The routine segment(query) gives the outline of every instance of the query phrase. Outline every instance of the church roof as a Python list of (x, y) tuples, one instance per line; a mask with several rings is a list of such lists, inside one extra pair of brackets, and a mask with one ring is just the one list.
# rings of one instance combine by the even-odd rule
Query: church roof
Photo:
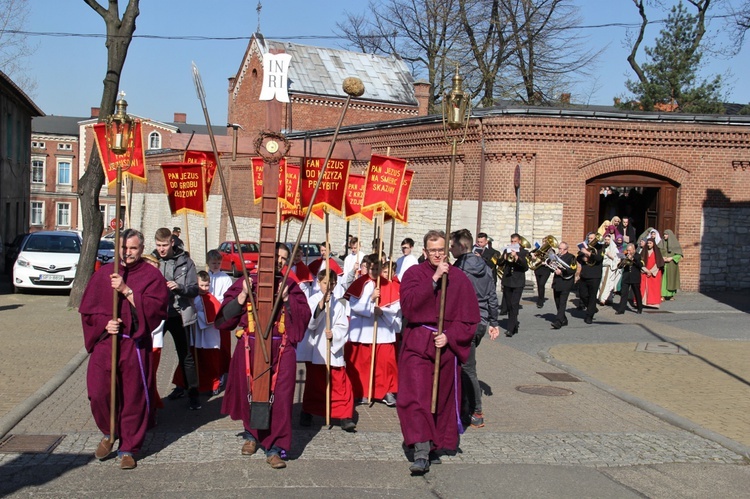
[(253, 39), (266, 51), (270, 49), (282, 50), (292, 56), (288, 75), (290, 92), (330, 96), (345, 97), (341, 84), (345, 78), (352, 76), (360, 78), (365, 86), (365, 94), (358, 99), (418, 106), (414, 88), (414, 78), (403, 60), (394, 56), (382, 56), (329, 48), (308, 46), (294, 43), (263, 39), (257, 34)]

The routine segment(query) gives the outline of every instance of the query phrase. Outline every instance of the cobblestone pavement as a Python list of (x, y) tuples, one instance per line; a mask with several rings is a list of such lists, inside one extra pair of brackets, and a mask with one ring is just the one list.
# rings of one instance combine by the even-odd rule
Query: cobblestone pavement
[[(687, 328), (680, 322), (696, 310), (709, 310), (714, 304), (696, 295), (699, 306), (685, 301), (671, 314), (611, 316), (606, 309), (597, 316), (599, 325), (590, 329), (572, 320), (563, 337), (549, 332), (547, 319), (524, 312), (522, 336), (484, 341), (478, 350), (479, 373), (484, 395), (485, 428), (467, 428), (457, 454), (444, 457), (444, 470), (426, 482), (401, 482), (407, 466), (396, 411), (381, 404), (357, 406), (358, 431), (353, 434), (324, 426), (322, 418), (315, 417), (312, 429), (295, 426), (287, 480), (271, 479), (261, 453), (250, 458), (240, 456), (242, 425), (220, 414), (222, 395), (203, 398), (203, 410), (188, 412), (186, 399), (164, 402), (157, 427), (149, 433), (135, 474), (116, 474), (136, 492), (147, 495), (137, 476), (158, 481), (160, 473), (191, 473), (185, 480), (215, 497), (231, 497), (243, 487), (260, 487), (284, 497), (298, 495), (301, 489), (317, 491), (312, 496), (347, 497), (347, 476), (359, 477), (351, 490), (372, 495), (456, 496), (460, 485), (493, 496), (493, 488), (481, 489), (500, 475), (508, 480), (508, 497), (524, 497), (534, 488), (512, 488), (529, 482), (529, 472), (538, 477), (539, 497), (555, 497), (564, 483), (564, 497), (597, 497), (597, 491), (612, 497), (659, 496), (658, 472), (665, 469), (679, 496), (695, 495), (705, 476), (728, 476), (735, 480), (721, 490), (749, 490), (750, 474), (742, 455), (712, 440), (673, 425), (634, 404), (611, 395), (609, 386), (655, 406), (671, 411), (742, 444), (747, 444), (748, 415), (748, 331), (722, 334), (702, 328), (693, 320)], [(80, 355), (82, 342), (78, 314), (65, 308), (66, 296), (0, 294), (0, 341), (12, 343), (12, 353), (0, 350), (0, 385), (4, 397), (20, 404), (66, 367), (72, 373), (9, 432), (14, 435), (59, 435), (64, 437), (50, 454), (0, 453), (0, 494), (28, 495), (35, 491), (54, 498), (60, 495), (101, 496), (95, 481), (109, 478), (115, 460), (99, 462), (91, 456), (101, 437), (91, 418), (85, 387), (86, 359)], [(556, 341), (545, 349), (557, 364), (583, 376), (580, 382), (548, 380), (539, 373), (565, 372), (537, 357), (538, 342)], [(176, 357), (171, 339), (166, 341), (159, 372), (160, 394), (169, 394)], [(685, 348), (687, 355), (673, 355), (637, 352), (634, 338), (671, 342)], [(570, 389), (568, 396), (539, 396), (519, 391), (524, 385)], [(299, 366), (293, 421), (298, 419), (305, 368)], [(720, 315), (732, 324), (743, 324), (747, 315), (737, 308)], [(173, 483), (158, 489), (180, 498), (193, 495)], [(325, 480), (314, 474), (326, 468), (341, 470), (338, 481)], [(646, 490), (637, 484), (636, 469), (651, 470)], [(233, 488), (225, 482), (244, 476), (243, 486)], [(0, 420), (15, 409), (5, 400)], [(70, 368), (70, 360), (78, 356), (84, 360), (77, 368)], [(470, 484), (459, 477), (477, 475)], [(377, 473), (383, 476), (384, 486), (378, 487)], [(680, 478), (685, 468), (696, 472)], [(206, 470), (213, 470), (215, 478), (207, 478)]]

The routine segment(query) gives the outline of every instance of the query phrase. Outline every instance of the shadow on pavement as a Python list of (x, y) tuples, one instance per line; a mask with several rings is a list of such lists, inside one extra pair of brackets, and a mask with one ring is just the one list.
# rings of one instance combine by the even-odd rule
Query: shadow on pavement
[(50, 454), (24, 453), (0, 466), (0, 496), (4, 497), (15, 493), (21, 490), (40, 486), (53, 481), (74, 470), (85, 466), (95, 459), (93, 455), (87, 454), (57, 454), (53, 456), (54, 464), (49, 464)]

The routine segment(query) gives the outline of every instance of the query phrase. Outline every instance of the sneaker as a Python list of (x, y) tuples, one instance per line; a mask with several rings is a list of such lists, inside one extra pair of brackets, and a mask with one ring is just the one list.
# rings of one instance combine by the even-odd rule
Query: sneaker
[(481, 428), (485, 426), (482, 412), (478, 412), (471, 415), (471, 426), (477, 428)]
[(383, 401), (387, 406), (392, 407), (396, 405), (396, 396), (393, 392), (388, 392), (385, 396), (383, 400)]
[(202, 407), (200, 402), (198, 398), (197, 397), (195, 398), (191, 398), (189, 404), (189, 410), (196, 411), (196, 410), (200, 410)]
[(310, 427), (312, 423), (313, 418), (312, 414), (303, 411), (303, 412), (300, 413), (300, 420), (299, 422), (300, 426), (305, 427)]
[(184, 396), (185, 394), (185, 390), (181, 387), (175, 387), (171, 393), (166, 397), (170, 400), (176, 400)]
[(348, 418), (345, 418), (340, 420), (340, 425), (342, 429), (343, 430), (347, 432), (354, 432), (356, 429), (356, 424), (352, 419)]

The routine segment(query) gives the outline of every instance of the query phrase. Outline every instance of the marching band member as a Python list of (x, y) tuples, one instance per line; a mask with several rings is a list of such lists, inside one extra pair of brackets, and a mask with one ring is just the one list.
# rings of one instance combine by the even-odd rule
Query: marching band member
[(602, 275), (602, 264), (603, 260), (602, 251), (596, 248), (596, 233), (591, 232), (587, 236), (587, 244), (581, 246), (577, 258), (581, 268), (579, 284), (579, 297), (583, 306), (586, 311), (586, 315), (584, 321), (587, 324), (592, 324), (594, 315), (598, 310), (596, 306), (597, 293)]
[(640, 287), (641, 283), (641, 271), (643, 264), (640, 255), (636, 253), (636, 248), (634, 243), (629, 243), (626, 248), (625, 253), (625, 258), (621, 260), (619, 265), (622, 270), (621, 289), (621, 298), (617, 308), (616, 315), (624, 314), (629, 298), (631, 289), (635, 297), (638, 314), (642, 313), (642, 300)]
[(566, 310), (568, 298), (574, 284), (574, 278), (577, 269), (577, 265), (575, 256), (568, 252), (568, 244), (564, 241), (559, 243), (557, 258), (563, 263), (554, 266), (554, 275), (552, 285), (554, 299), (557, 310), (556, 320), (551, 325), (552, 329), (558, 329), (569, 324), (566, 315)]
[(505, 334), (508, 338), (518, 334), (519, 326), (518, 317), (520, 306), (520, 302), (525, 282), (525, 273), (528, 269), (528, 263), (527, 261), (528, 251), (520, 245), (521, 237), (518, 233), (511, 234), (511, 246), (507, 247), (500, 264), (504, 266), (503, 276), (501, 282), (502, 286), (503, 300), (507, 306), (508, 314), (507, 330)]

